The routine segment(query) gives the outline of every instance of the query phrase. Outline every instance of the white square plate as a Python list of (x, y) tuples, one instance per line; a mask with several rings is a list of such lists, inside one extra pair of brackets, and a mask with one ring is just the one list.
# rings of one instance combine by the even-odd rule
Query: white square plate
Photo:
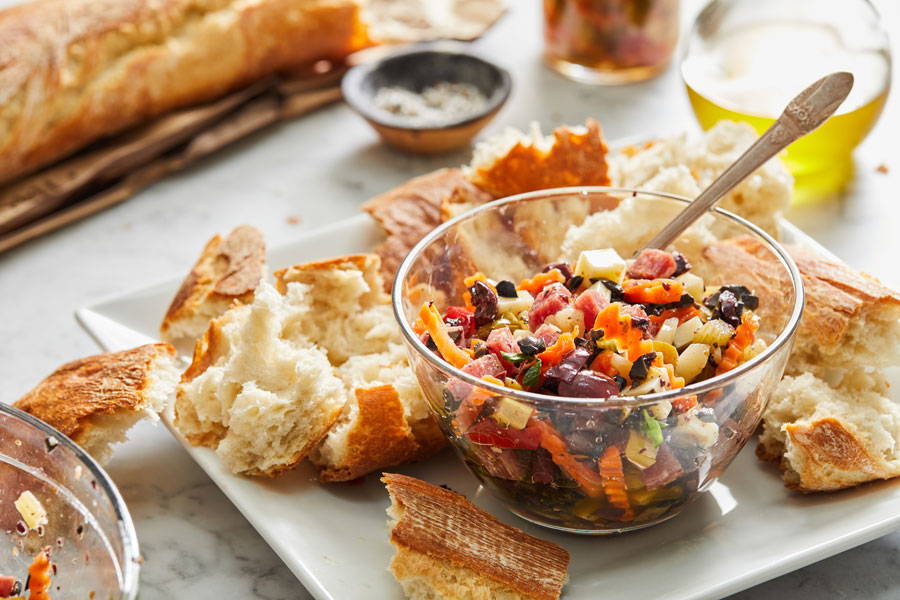
[[(508, 523), (566, 547), (572, 557), (564, 598), (697, 599), (722, 597), (863, 543), (900, 527), (900, 482), (882, 482), (835, 494), (803, 496), (786, 491), (775, 469), (754, 458), (752, 441), (717, 484), (675, 519), (649, 529), (614, 537), (578, 537), (536, 527), (515, 517), (487, 493), (449, 451), (427, 462), (396, 469), (432, 482), (449, 486)], [(274, 481), (232, 476), (209, 449), (189, 447), (169, 425), (174, 435), (318, 600), (402, 598), (401, 589), (386, 569), (394, 549), (389, 545), (385, 511), (389, 503), (386, 492), (374, 473), (361, 484), (320, 485), (308, 464)], [(127, 293), (76, 312), (78, 320), (104, 350), (115, 351), (155, 340), (159, 323), (181, 280), (177, 278), (138, 291)], [(269, 251), (269, 262), (273, 268), (349, 253), (370, 251), (382, 235), (372, 221), (363, 214)], [(786, 222), (783, 235), (788, 241), (818, 245)]]

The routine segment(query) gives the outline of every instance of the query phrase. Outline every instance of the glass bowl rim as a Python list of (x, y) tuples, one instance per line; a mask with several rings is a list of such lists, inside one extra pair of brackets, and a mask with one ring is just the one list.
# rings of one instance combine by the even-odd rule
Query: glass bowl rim
[(63, 446), (70, 450), (88, 471), (109, 499), (117, 519), (118, 531), (122, 540), (123, 557), (121, 566), (122, 578), (120, 588), (122, 595), (121, 600), (136, 600), (138, 591), (140, 566), (141, 559), (137, 534), (128, 508), (118, 489), (104, 469), (89, 455), (68, 437), (45, 422), (13, 406), (0, 402), (0, 413), (4, 413), (37, 429), (42, 433), (53, 437)]
[(574, 398), (534, 393), (498, 385), (470, 375), (448, 363), (426, 347), (412, 329), (402, 309), (402, 289), (404, 281), (413, 264), (430, 244), (458, 224), (478, 215), (518, 201), (569, 195), (585, 196), (596, 193), (638, 194), (671, 200), (687, 204), (693, 200), (674, 194), (636, 189), (605, 186), (575, 186), (544, 189), (505, 197), (478, 206), (436, 227), (417, 243), (409, 252), (397, 270), (391, 292), (393, 313), (406, 341), (415, 351), (440, 372), (497, 394), (524, 401), (530, 404), (597, 404), (605, 408), (635, 408), (690, 395), (697, 395), (724, 387), (763, 364), (791, 340), (799, 324), (805, 300), (802, 278), (794, 261), (781, 245), (765, 231), (742, 217), (718, 207), (713, 207), (711, 211), (719, 214), (761, 238), (776, 255), (787, 269), (795, 292), (795, 298), (788, 322), (768, 347), (759, 355), (727, 372), (685, 387), (637, 396), (605, 398)]

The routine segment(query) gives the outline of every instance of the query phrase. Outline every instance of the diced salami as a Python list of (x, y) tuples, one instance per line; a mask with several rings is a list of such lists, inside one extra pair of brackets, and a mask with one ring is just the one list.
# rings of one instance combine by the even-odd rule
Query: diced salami
[(678, 267), (675, 259), (670, 253), (656, 249), (645, 249), (638, 256), (629, 268), (627, 272), (628, 277), (634, 279), (648, 279), (667, 278), (672, 276)]
[(0, 598), (7, 598), (11, 596), (17, 580), (13, 577), (0, 575)]
[(599, 312), (609, 305), (608, 300), (601, 294), (595, 290), (590, 289), (581, 293), (575, 301), (574, 307), (579, 310), (584, 314), (584, 327), (583, 332), (593, 328), (594, 322)]
[(641, 472), (642, 477), (646, 487), (651, 490), (665, 486), (682, 475), (684, 471), (679, 461), (669, 450), (667, 446), (661, 446), (658, 450), (655, 463)]
[(572, 294), (565, 286), (560, 283), (555, 283), (545, 286), (542, 291), (536, 297), (528, 314), (529, 321), (529, 325), (532, 331), (536, 331), (544, 322), (547, 318), (565, 308), (571, 304), (573, 300)]
[(547, 348), (551, 346), (557, 341), (562, 332), (556, 327), (550, 324), (543, 324), (535, 330), (534, 334), (542, 340)]
[(505, 369), (498, 358), (493, 354), (487, 354), (465, 365), (461, 370), (464, 372), (480, 378), (486, 376), (502, 377), (505, 373)]

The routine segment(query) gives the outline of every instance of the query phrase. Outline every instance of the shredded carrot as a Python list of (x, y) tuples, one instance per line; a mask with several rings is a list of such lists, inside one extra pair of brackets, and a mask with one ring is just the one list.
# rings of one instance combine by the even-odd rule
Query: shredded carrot
[(52, 600), (49, 591), (52, 583), (51, 578), (52, 567), (50, 559), (50, 548), (46, 547), (35, 556), (32, 563), (28, 569), (29, 577), (28, 586), (29, 596), (30, 600)]
[(623, 283), (624, 298), (631, 303), (654, 304), (666, 304), (678, 301), (683, 294), (683, 286), (681, 282), (668, 279), (659, 279), (650, 281), (628, 280)]
[(554, 268), (547, 272), (543, 273), (539, 273), (532, 278), (522, 280), (517, 287), (518, 290), (524, 290), (535, 296), (546, 286), (553, 282), (565, 283), (566, 280), (560, 270)]
[(742, 314), (741, 322), (736, 329), (735, 334), (729, 342), (725, 349), (721, 360), (716, 370), (717, 375), (728, 371), (737, 366), (744, 351), (748, 347), (754, 342), (756, 332), (760, 326), (758, 320), (749, 309)]
[(537, 355), (537, 358), (541, 360), (542, 366), (542, 372), (551, 367), (561, 362), (564, 357), (575, 349), (574, 336), (571, 332), (567, 332), (560, 335), (554, 344)]
[(425, 303), (420, 310), (420, 316), (427, 331), (431, 337), (440, 353), (444, 359), (455, 367), (460, 368), (467, 364), (471, 361), (471, 356), (467, 352), (456, 345), (447, 332), (440, 314), (436, 307), (431, 303)]
[(635, 517), (628, 498), (624, 474), (624, 470), (619, 448), (614, 445), (609, 445), (599, 460), (599, 469), (603, 489), (608, 500), (614, 507), (624, 510), (621, 521), (630, 521)]
[(577, 459), (575, 455), (569, 452), (563, 439), (552, 425), (534, 417), (530, 417), (529, 426), (537, 426), (541, 434), (540, 446), (549, 452), (554, 463), (571, 478), (576, 481), (587, 496), (593, 498), (601, 498), (604, 492), (600, 476), (588, 466)]
[(673, 317), (678, 318), (679, 325), (696, 316), (700, 315), (699, 309), (694, 305), (688, 305), (683, 307), (671, 309), (667, 309), (663, 311), (658, 315), (650, 315), (649, 319), (656, 329), (662, 326), (663, 322)]
[(682, 413), (694, 407), (698, 404), (697, 396), (695, 395), (680, 397), (672, 401), (673, 409), (678, 413)]
[(611, 360), (613, 352), (611, 351), (604, 351), (599, 353), (589, 367), (593, 370), (612, 377), (618, 374), (618, 371), (612, 366), (612, 362)]
[[(604, 333), (604, 339), (617, 341), (619, 348), (627, 350), (627, 359), (633, 361), (646, 352), (641, 351), (647, 347), (641, 344), (643, 333), (640, 329), (633, 327), (631, 317), (620, 313), (620, 303), (612, 303), (600, 312), (595, 319), (593, 329), (602, 329)], [(652, 352), (652, 343), (650, 350)]]
[(412, 327), (415, 333), (420, 335), (426, 332), (426, 328), (422, 319), (416, 319)]

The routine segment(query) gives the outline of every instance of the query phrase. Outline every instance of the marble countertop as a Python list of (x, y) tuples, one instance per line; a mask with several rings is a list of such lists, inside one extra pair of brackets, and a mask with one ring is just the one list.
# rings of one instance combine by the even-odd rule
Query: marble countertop
[[(108, 296), (185, 272), (208, 236), (250, 222), (265, 232), (269, 244), (276, 245), (318, 227), (356, 214), (361, 201), (409, 178), (441, 166), (467, 162), (468, 151), (430, 159), (398, 155), (379, 144), (374, 132), (345, 106), (338, 105), (260, 133), (184, 172), (158, 183), (126, 203), (0, 256), (0, 380), (4, 381), (0, 401), (12, 402), (62, 362), (98, 351), (72, 317), (74, 310)], [(188, 597), (205, 600), (221, 598), (302, 599), (310, 596), (259, 536), (163, 427), (141, 424), (107, 467), (131, 509), (145, 558), (141, 598)], [(619, 88), (593, 88), (569, 82), (541, 67), (539, 11), (537, 0), (518, 0), (510, 13), (478, 43), (479, 50), (514, 73), (514, 90), (508, 105), (484, 133), (489, 134), (508, 124), (523, 127), (537, 119), (546, 129), (560, 123), (577, 123), (592, 115), (603, 123), (607, 139), (696, 128), (675, 68), (651, 82)], [(894, 287), (900, 287), (900, 163), (894, 142), (900, 127), (900, 102), (894, 93), (878, 126), (857, 152), (857, 178), (843, 196), (813, 207), (793, 208), (789, 216), (796, 224), (854, 266), (876, 274)], [(900, 533), (895, 533), (738, 594), (739, 599), (900, 598)], [(900, 7), (890, 0), (879, 2), (895, 38), (900, 37)], [(882, 162), (891, 170), (886, 175), (875, 171)]]

